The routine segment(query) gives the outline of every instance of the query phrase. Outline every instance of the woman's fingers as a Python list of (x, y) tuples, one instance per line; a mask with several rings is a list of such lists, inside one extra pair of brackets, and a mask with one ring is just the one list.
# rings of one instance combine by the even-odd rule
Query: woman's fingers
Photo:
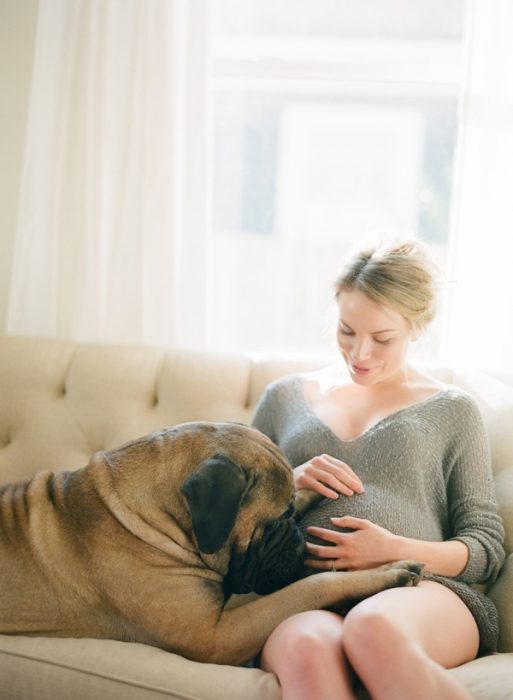
[[(303, 488), (307, 488), (311, 490), (315, 491), (328, 498), (333, 499), (337, 499), (341, 492), (340, 490), (336, 490), (328, 487), (323, 481), (314, 478), (308, 479), (305, 478), (301, 483)], [(348, 489), (344, 489), (345, 495), (349, 496), (354, 494)]]
[(364, 493), (364, 488), (363, 483), (356, 473), (351, 468), (351, 467), (344, 462), (326, 454), (321, 457), (326, 461), (327, 465), (331, 465), (332, 469), (331, 473), (349, 486), (357, 493)]
[(323, 485), (325, 489), (330, 493), (332, 498), (336, 498), (340, 494), (351, 496), (354, 494), (354, 490), (351, 485), (342, 480), (340, 477), (325, 469), (312, 466), (308, 473), (309, 477)]
[(312, 559), (308, 559), (304, 562), (307, 567), (323, 571), (333, 571), (340, 570), (340, 562), (336, 559), (326, 559), (318, 560)]
[[(336, 497), (339, 493), (348, 496), (352, 496), (355, 492), (362, 493), (364, 489), (361, 481), (350, 467), (346, 464), (328, 455), (324, 454), (314, 458), (304, 465), (302, 465), (302, 474), (303, 486), (307, 488), (311, 488), (311, 481), (316, 481), (324, 485), (328, 490), (327, 492), (316, 489), (320, 492), (332, 498)], [(306, 479), (311, 480), (309, 484), (306, 483)]]
[[(310, 526), (306, 528), (308, 533), (309, 534), (321, 540), (335, 544), (339, 543), (344, 533), (340, 533), (340, 532), (329, 529), (316, 526)], [(315, 545), (307, 542), (307, 546), (322, 548), (322, 545)], [(324, 547), (324, 549), (331, 547), (329, 545), (328, 547)]]
[(334, 547), (332, 546), (328, 546), (316, 545), (311, 543), (307, 543), (307, 551), (308, 555), (316, 558), (317, 559), (332, 559), (337, 558), (335, 552), (333, 551)]
[(372, 524), (366, 519), (358, 518), (353, 516), (347, 515), (337, 517), (331, 517), (330, 519), (334, 525), (338, 527), (349, 528), (354, 530), (359, 529), (363, 529), (370, 526)]

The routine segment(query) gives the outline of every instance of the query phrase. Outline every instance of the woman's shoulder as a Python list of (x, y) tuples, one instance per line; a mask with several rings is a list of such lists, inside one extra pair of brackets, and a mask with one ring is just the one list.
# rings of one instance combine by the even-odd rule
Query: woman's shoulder
[(481, 411), (477, 401), (473, 395), (459, 386), (452, 384), (446, 384), (443, 393), (443, 397), (452, 410), (466, 416), (471, 417), (477, 416), (481, 417)]
[(447, 416), (453, 425), (459, 422), (468, 423), (482, 422), (482, 415), (476, 399), (469, 392), (454, 384), (441, 382), (435, 380), (435, 383), (429, 384), (424, 384), (423, 388), (429, 398), (430, 390), (433, 400), (429, 402), (433, 411), (443, 418)]
[(420, 401), (431, 396), (439, 398), (445, 402), (449, 403), (454, 407), (458, 405), (462, 407), (468, 406), (477, 407), (476, 402), (472, 395), (463, 389), (451, 383), (442, 381), (435, 376), (422, 370), (416, 369), (412, 369), (410, 376), (410, 384), (418, 395)]
[(291, 373), (278, 377), (267, 384), (264, 389), (261, 396), (261, 400), (271, 401), (281, 398), (288, 398), (289, 395), (302, 388), (304, 380), (301, 374), (295, 373)]
[(462, 405), (476, 405), (475, 400), (470, 393), (458, 386), (449, 382), (442, 381), (431, 373), (422, 369), (414, 368), (410, 368), (410, 379), (417, 388), (419, 392), (429, 394), (438, 395), (450, 402)]

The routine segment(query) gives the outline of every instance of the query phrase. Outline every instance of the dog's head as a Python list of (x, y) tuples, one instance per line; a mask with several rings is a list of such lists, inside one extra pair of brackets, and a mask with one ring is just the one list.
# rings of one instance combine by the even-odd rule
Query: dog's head
[(285, 586), (300, 578), (304, 569), (304, 560), (306, 552), (305, 540), (298, 527), (294, 518), (288, 511), (277, 519), (268, 522), (254, 537), (245, 553), (235, 552), (230, 559), (230, 564), (228, 573), (223, 582), (226, 596), (232, 593), (247, 593), (253, 591), (262, 595), (268, 594)]
[(254, 591), (264, 594), (287, 585), (299, 577), (305, 554), (305, 544), (293, 517), (294, 488), (291, 467), (281, 451), (266, 437), (257, 431), (238, 424), (215, 424), (215, 429), (209, 436), (209, 442), (216, 451), (199, 464), (185, 479), (180, 489), (191, 517), (192, 531), (199, 551), (205, 555), (228, 554), (228, 569), (224, 575), (225, 594)]

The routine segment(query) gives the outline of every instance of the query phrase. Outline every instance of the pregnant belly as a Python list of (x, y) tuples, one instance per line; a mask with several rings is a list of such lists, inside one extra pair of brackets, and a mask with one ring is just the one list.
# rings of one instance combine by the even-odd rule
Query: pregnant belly
[(398, 535), (432, 541), (440, 541), (444, 539), (441, 524), (435, 514), (421, 501), (394, 494), (368, 484), (364, 494), (350, 497), (340, 496), (335, 500), (326, 498), (306, 513), (299, 523), (299, 528), (308, 541), (320, 543), (318, 539), (313, 537), (306, 532), (306, 528), (313, 525), (334, 530), (342, 530), (331, 522), (331, 517), (339, 517), (347, 515), (368, 520)]

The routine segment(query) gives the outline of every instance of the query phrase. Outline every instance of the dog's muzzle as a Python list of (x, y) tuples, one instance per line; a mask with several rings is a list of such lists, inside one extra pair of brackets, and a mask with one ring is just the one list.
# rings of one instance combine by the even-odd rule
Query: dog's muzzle
[(270, 593), (288, 585), (302, 576), (306, 551), (305, 541), (297, 526), (296, 521), (291, 517), (270, 522), (265, 526), (261, 538), (254, 538), (243, 557), (236, 554), (232, 557), (228, 573), (224, 580), (225, 594), (255, 592), (262, 595)]

